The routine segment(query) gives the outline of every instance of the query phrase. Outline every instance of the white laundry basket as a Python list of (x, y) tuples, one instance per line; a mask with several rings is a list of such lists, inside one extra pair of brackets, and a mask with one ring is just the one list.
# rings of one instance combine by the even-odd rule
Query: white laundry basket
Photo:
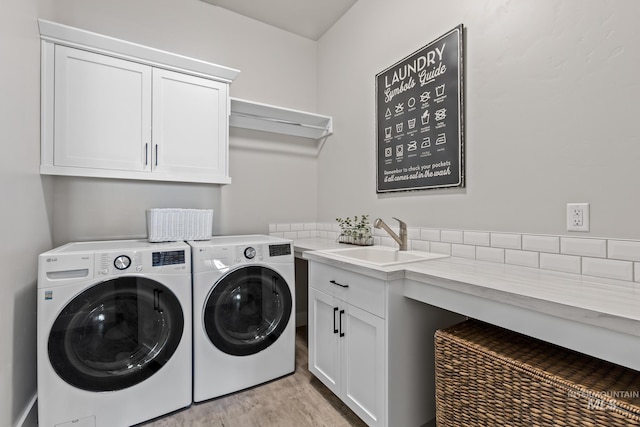
[(205, 209), (157, 208), (157, 209), (147, 209), (147, 220), (148, 238), (150, 242), (160, 242), (190, 240), (206, 240), (210, 239), (212, 235), (213, 215), (213, 210)]

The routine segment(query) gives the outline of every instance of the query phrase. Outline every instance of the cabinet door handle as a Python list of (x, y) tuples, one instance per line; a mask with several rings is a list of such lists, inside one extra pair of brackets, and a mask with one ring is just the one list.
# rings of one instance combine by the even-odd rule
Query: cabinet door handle
[(145, 155), (144, 153), (145, 159), (145, 166), (147, 166), (149, 162), (148, 161), (148, 145), (150, 144), (146, 143), (145, 146)]
[(344, 288), (348, 288), (349, 287), (348, 285), (344, 285), (335, 281), (336, 280), (330, 280), (330, 283)]
[(339, 335), (340, 337), (344, 337), (345, 335), (342, 328), (342, 317), (345, 312), (345, 310), (340, 310), (339, 316), (339, 327), (340, 331)]
[(333, 333), (335, 334), (339, 332), (339, 331), (336, 327), (336, 314), (338, 311), (338, 307), (334, 307), (333, 322)]
[(156, 144), (155, 147), (155, 165), (157, 168), (158, 164), (158, 144)]

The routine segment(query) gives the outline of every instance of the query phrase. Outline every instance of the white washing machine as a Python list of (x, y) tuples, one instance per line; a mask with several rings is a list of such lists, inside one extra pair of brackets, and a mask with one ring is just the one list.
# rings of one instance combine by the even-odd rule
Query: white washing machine
[(37, 366), (39, 427), (125, 427), (145, 421), (190, 405), (192, 389), (192, 332), (191, 249), (185, 242), (159, 243), (129, 241), (114, 241), (71, 243), (42, 254), (39, 258), (38, 289)]
[(192, 248), (194, 323), (194, 378), (193, 401), (199, 402), (242, 390), (292, 373), (295, 369), (295, 330), (294, 309), (295, 281), (292, 241), (268, 236), (253, 235), (217, 237), (207, 241), (189, 242)]

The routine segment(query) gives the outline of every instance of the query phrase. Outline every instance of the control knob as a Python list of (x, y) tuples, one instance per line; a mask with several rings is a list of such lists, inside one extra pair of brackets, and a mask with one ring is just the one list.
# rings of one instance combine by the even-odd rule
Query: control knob
[(128, 268), (131, 264), (131, 258), (125, 255), (121, 255), (121, 256), (116, 257), (113, 263), (116, 269), (119, 270), (124, 270)]
[(247, 247), (244, 251), (244, 256), (248, 259), (252, 259), (256, 256), (256, 252), (255, 248), (251, 247)]

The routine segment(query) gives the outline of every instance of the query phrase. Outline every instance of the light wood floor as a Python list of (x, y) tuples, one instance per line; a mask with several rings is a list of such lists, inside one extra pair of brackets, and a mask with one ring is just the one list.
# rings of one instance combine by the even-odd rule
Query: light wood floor
[(306, 327), (299, 327), (296, 334), (296, 370), (293, 374), (247, 390), (199, 404), (194, 404), (189, 408), (138, 426), (140, 427), (269, 427), (347, 427), (351, 426), (366, 427), (364, 423), (318, 380), (308, 370)]

